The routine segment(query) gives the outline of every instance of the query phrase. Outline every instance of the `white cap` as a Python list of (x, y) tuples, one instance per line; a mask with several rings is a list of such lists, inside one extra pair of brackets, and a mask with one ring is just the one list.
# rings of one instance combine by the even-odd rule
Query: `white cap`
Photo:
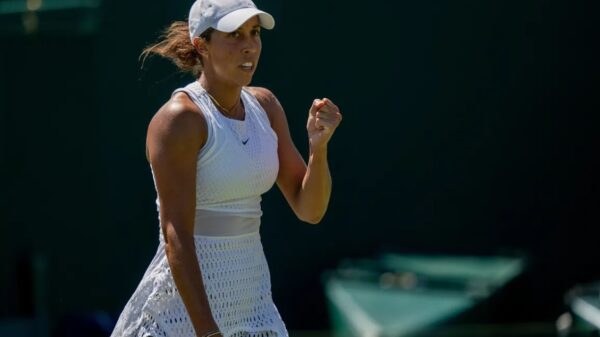
[(190, 9), (189, 18), (189, 23), (190, 37), (192, 40), (200, 35), (210, 27), (223, 32), (233, 32), (249, 19), (254, 16), (258, 16), (262, 27), (266, 29), (272, 29), (275, 24), (274, 18), (269, 14), (256, 8), (255, 4), (250, 0), (196, 0)]

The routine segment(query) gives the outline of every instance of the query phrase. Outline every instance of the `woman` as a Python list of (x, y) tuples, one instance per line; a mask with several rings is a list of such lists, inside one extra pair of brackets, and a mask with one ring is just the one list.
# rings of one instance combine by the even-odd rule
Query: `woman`
[(175, 91), (171, 98), (155, 115), (149, 125), (147, 137), (147, 154), (155, 182), (161, 227), (159, 248), (143, 279), (122, 313), (113, 333), (114, 337), (145, 336), (194, 336), (273, 337), (287, 336), (287, 331), (271, 298), (270, 276), (259, 236), (261, 194), (269, 190), (275, 181), (300, 220), (317, 224), (326, 211), (331, 189), (331, 180), (327, 160), (327, 144), (341, 120), (341, 113), (330, 99), (315, 99), (309, 110), (307, 128), (310, 145), (309, 161), (307, 165), (292, 142), (283, 109), (274, 95), (267, 89), (248, 86), (256, 69), (261, 51), (260, 29), (273, 29), (274, 21), (271, 15), (257, 9), (250, 0), (198, 0), (191, 7), (188, 23), (176, 21), (166, 32), (164, 40), (144, 51), (145, 56), (154, 53), (171, 59), (183, 70), (192, 72), (198, 80)]

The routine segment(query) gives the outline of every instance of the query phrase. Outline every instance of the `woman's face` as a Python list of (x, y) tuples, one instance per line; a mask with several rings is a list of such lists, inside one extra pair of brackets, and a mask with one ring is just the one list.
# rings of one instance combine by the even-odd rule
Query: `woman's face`
[(249, 84), (257, 67), (261, 51), (260, 26), (259, 18), (256, 16), (248, 20), (235, 31), (230, 33), (227, 33), (215, 30), (211, 35), (210, 40), (205, 43), (205, 47), (203, 51), (203, 71), (215, 80), (231, 85), (240, 86), (245, 86)]

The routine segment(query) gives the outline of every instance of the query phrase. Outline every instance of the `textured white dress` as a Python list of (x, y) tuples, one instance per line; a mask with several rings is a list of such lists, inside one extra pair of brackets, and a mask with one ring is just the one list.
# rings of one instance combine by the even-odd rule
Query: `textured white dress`
[[(208, 95), (198, 82), (194, 82), (175, 91), (185, 91), (202, 110), (208, 125), (207, 142), (198, 155), (197, 166), (195, 236), (196, 252), (213, 317), (225, 337), (288, 337), (286, 328), (272, 300), (269, 270), (262, 246), (259, 233), (261, 210), (260, 206), (261, 194), (269, 190), (274, 183), (278, 172), (277, 137), (271, 127), (266, 114), (254, 96), (243, 89), (241, 98), (246, 112), (244, 121), (233, 120), (222, 115), (216, 108)], [(166, 256), (162, 231), (159, 230), (159, 246), (156, 254), (137, 288), (122, 312), (111, 337), (196, 337), (192, 324), (172, 277)], [(160, 206), (157, 198), (158, 211)]]

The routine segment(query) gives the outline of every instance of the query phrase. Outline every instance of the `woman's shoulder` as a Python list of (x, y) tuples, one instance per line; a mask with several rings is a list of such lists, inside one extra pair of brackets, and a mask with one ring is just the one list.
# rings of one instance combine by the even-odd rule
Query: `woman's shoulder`
[(179, 138), (181, 141), (200, 140), (202, 144), (206, 137), (207, 127), (205, 118), (199, 107), (191, 100), (187, 94), (180, 92), (174, 94), (155, 114), (150, 122), (148, 129), (148, 135), (152, 136), (172, 138)]
[(204, 115), (200, 109), (190, 98), (185, 92), (178, 92), (173, 95), (156, 113), (153, 119), (177, 128), (181, 128), (188, 124), (191, 125), (196, 125), (204, 123)]
[(245, 87), (245, 89), (257, 99), (261, 105), (267, 104), (271, 104), (277, 101), (276, 97), (271, 90), (268, 89), (263, 87)]
[(274, 118), (276, 118), (280, 115), (284, 114), (283, 108), (274, 93), (270, 90), (266, 88), (262, 87), (245, 87), (247, 91), (255, 97), (262, 107), (266, 112), (272, 124)]

